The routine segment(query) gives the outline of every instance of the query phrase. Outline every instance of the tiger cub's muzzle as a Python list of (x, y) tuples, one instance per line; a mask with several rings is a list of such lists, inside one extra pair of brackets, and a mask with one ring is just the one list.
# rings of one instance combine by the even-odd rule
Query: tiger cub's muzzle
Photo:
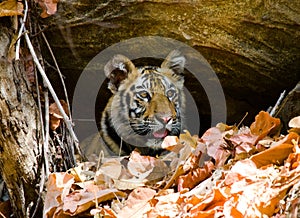
[(147, 107), (143, 117), (147, 119), (152, 120), (153, 124), (152, 126), (151, 133), (155, 138), (163, 138), (170, 134), (173, 130), (173, 124), (176, 119), (177, 121), (177, 116), (175, 106), (173, 102), (172, 102), (163, 94), (155, 93), (152, 97)]

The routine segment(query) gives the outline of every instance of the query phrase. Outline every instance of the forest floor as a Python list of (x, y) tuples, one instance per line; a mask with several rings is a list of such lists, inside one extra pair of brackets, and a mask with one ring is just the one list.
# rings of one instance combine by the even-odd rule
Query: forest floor
[(267, 112), (261, 111), (256, 117), (250, 127), (242, 126), (229, 126), (225, 124), (220, 124), (207, 130), (202, 136), (191, 136), (188, 131), (178, 137), (166, 137), (163, 146), (171, 152), (162, 158), (158, 157), (142, 156), (136, 151), (125, 157), (106, 158), (100, 155), (98, 161), (82, 162), (76, 167), (64, 172), (51, 174), (48, 180), (44, 211), (44, 217), (178, 217), (299, 217), (300, 156), (299, 139), (300, 117), (293, 118), (288, 125), (292, 127), (286, 135), (280, 134), (280, 119), (271, 117)]

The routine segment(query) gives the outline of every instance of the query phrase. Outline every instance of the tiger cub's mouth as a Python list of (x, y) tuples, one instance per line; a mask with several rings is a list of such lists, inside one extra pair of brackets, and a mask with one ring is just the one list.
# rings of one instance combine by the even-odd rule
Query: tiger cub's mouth
[(157, 120), (160, 125), (162, 125), (160, 129), (156, 130), (152, 133), (155, 139), (156, 138), (162, 139), (165, 138), (172, 130), (172, 128), (173, 118), (168, 116), (164, 117), (165, 116), (159, 116), (159, 118)]
[(160, 129), (153, 132), (153, 136), (156, 138), (165, 138), (172, 130), (172, 124), (173, 120), (174, 119), (166, 117), (168, 118), (162, 120), (164, 120), (163, 125), (165, 126), (161, 128)]
[(167, 129), (163, 128), (157, 131), (153, 132), (153, 136), (156, 138), (164, 138), (168, 135), (169, 131)]

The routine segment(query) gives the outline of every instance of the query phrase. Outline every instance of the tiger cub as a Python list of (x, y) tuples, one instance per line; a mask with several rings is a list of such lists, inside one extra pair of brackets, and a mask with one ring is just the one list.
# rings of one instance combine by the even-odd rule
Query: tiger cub
[(183, 92), (184, 82), (184, 72), (185, 58), (181, 55), (179, 51), (175, 50), (170, 53), (163, 62), (160, 67), (151, 66), (137, 67), (126, 57), (122, 55), (116, 55), (105, 65), (104, 70), (106, 76), (109, 80), (108, 87), (113, 94), (103, 112), (101, 120), (101, 135), (106, 145), (113, 153), (117, 154), (128, 155), (136, 148), (144, 155), (159, 155), (162, 151), (161, 144), (164, 138), (169, 135), (179, 135), (182, 128), (183, 112), (185, 105), (185, 97)]

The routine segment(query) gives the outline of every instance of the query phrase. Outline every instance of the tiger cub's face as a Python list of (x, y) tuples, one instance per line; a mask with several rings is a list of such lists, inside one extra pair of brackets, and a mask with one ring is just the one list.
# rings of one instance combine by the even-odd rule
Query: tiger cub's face
[(109, 80), (109, 88), (113, 94), (103, 114), (101, 124), (103, 138), (107, 145), (117, 154), (120, 146), (121, 140), (125, 142), (122, 148), (125, 153), (130, 153), (133, 148), (138, 147), (144, 154), (143, 150), (157, 150), (161, 149), (161, 144), (164, 138), (168, 135), (180, 135), (182, 124), (182, 116), (184, 104), (183, 86), (184, 80), (183, 75), (185, 59), (178, 51), (173, 51), (167, 57), (160, 67), (144, 67), (136, 68), (132, 62), (124, 56), (120, 55), (116, 55), (109, 61), (105, 67), (105, 73)]

